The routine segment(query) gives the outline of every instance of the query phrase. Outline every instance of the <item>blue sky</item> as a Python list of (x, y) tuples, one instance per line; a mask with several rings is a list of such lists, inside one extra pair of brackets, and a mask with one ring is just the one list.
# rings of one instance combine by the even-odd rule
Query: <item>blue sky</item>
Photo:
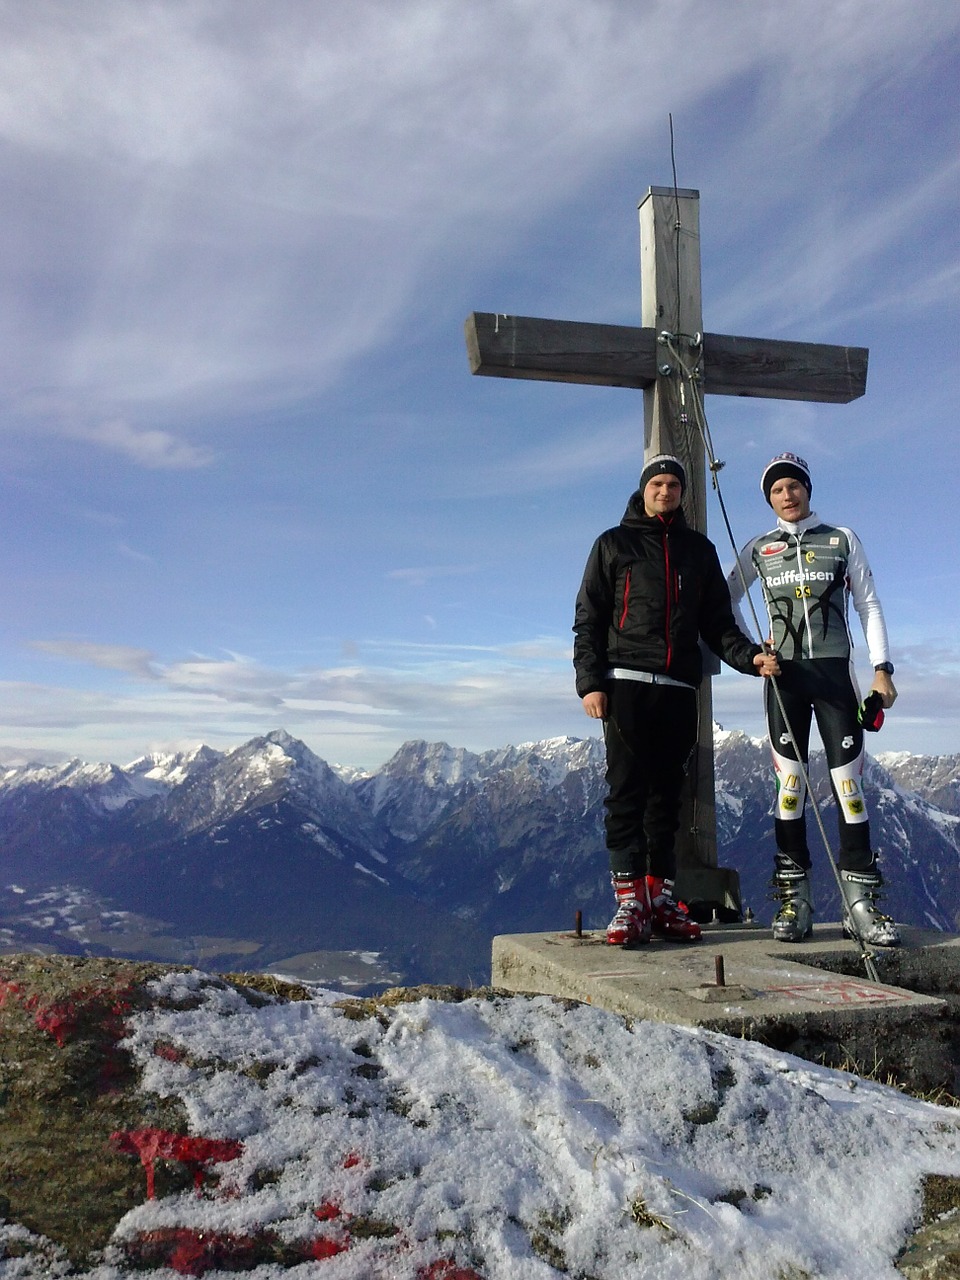
[[(668, 115), (673, 113), (679, 185), (699, 190), (705, 328), (714, 332), (870, 347), (867, 396), (846, 406), (707, 398), (710, 425), (738, 542), (770, 526), (757, 478), (769, 456), (790, 448), (810, 461), (818, 513), (859, 532), (873, 566), (891, 633), (900, 699), (875, 748), (960, 752), (957, 484), (960, 7), (947, 0), (920, 5), (892, 0), (548, 0), (190, 0), (6, 0), (0, 4), (0, 546), (0, 759), (46, 754), (117, 760), (203, 741), (224, 748), (281, 725), (330, 761), (376, 766), (409, 737), (480, 749), (595, 729), (574, 697), (570, 652), (573, 601), (592, 538), (619, 519), (643, 463), (640, 392), (470, 377), (462, 326), (470, 310), (639, 324), (638, 204), (649, 186), (672, 184)], [(715, 682), (715, 717), (726, 726), (761, 733), (757, 683), (729, 672)], [(725, 565), (733, 558), (713, 499), (709, 526)]]

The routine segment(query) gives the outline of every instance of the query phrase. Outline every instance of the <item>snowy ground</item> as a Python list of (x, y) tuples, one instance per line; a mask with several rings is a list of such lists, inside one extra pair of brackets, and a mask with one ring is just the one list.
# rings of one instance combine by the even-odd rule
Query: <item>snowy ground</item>
[[(146, 1201), (122, 1220), (116, 1239), (133, 1241), (169, 1227), (247, 1237), (267, 1228), (285, 1242), (327, 1241), (294, 1274), (345, 1280), (403, 1277), (545, 1280), (563, 1274), (605, 1280), (650, 1276), (663, 1280), (798, 1280), (802, 1277), (894, 1280), (892, 1261), (916, 1219), (923, 1173), (960, 1174), (960, 1114), (748, 1042), (701, 1031), (623, 1019), (585, 1006), (565, 1006), (546, 997), (416, 1001), (353, 1020), (335, 1005), (341, 994), (322, 991), (314, 1001), (252, 1007), (240, 992), (195, 972), (169, 974), (151, 986), (168, 1005), (135, 1016), (130, 1044), (144, 1071), (144, 1089), (184, 1100), (193, 1134), (242, 1142), (241, 1156), (221, 1166), (205, 1192)], [(38, 1274), (35, 1262), (12, 1259), (0, 1265), (6, 1279)], [(134, 1274), (121, 1263), (87, 1273), (91, 1280)], [(245, 1273), (259, 1280), (292, 1274), (272, 1263)], [(358, 1233), (356, 1225), (385, 1224), (393, 1234)]]

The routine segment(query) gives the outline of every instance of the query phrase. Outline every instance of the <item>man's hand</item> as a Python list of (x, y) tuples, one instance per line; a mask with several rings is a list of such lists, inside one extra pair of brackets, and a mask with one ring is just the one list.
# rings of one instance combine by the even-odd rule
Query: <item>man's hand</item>
[(585, 713), (588, 717), (598, 719), (605, 719), (607, 715), (607, 695), (601, 691), (594, 691), (584, 696), (582, 702)]
[(882, 671), (875, 672), (871, 689), (880, 695), (884, 709), (889, 709), (896, 700), (898, 695), (891, 676), (887, 673)]
[(767, 678), (780, 676), (781, 672), (776, 652), (761, 652), (754, 657), (753, 664), (757, 669), (760, 675)]

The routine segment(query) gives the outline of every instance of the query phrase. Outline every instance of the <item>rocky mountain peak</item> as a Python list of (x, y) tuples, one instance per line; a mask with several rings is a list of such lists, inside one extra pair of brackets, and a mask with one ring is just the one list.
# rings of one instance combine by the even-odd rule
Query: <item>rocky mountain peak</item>
[(428, 787), (455, 787), (478, 776), (480, 761), (479, 756), (463, 748), (454, 748), (445, 743), (431, 743), (421, 740), (412, 740), (403, 744), (395, 754), (378, 773), (394, 779), (415, 778)]
[(172, 786), (181, 784), (194, 773), (202, 769), (213, 765), (223, 758), (224, 754), (202, 743), (191, 748), (177, 752), (159, 752), (147, 753), (122, 768), (125, 773)]

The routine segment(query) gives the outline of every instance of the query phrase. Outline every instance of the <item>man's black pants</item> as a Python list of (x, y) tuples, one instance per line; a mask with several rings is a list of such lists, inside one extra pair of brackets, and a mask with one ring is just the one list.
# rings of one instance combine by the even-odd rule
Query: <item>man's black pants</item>
[(673, 880), (676, 868), (674, 847), (685, 768), (696, 741), (698, 721), (697, 695), (694, 689), (617, 679), (607, 682), (608, 712), (605, 728), (607, 796), (605, 826), (611, 871), (617, 875), (636, 877), (648, 874)]
[(864, 735), (857, 719), (859, 696), (852, 680), (849, 661), (843, 657), (806, 660), (781, 660), (781, 675), (777, 680), (778, 699), (771, 683), (767, 680), (765, 690), (767, 725), (777, 778), (775, 825), (777, 848), (805, 868), (811, 865), (804, 812), (807, 788), (799, 772), (790, 766), (799, 757), (807, 767), (811, 727), (814, 716), (822, 739), (837, 808), (839, 840), (838, 862), (841, 869), (867, 871), (874, 869), (875, 858), (871, 848), (870, 828), (861, 782), (864, 758)]

